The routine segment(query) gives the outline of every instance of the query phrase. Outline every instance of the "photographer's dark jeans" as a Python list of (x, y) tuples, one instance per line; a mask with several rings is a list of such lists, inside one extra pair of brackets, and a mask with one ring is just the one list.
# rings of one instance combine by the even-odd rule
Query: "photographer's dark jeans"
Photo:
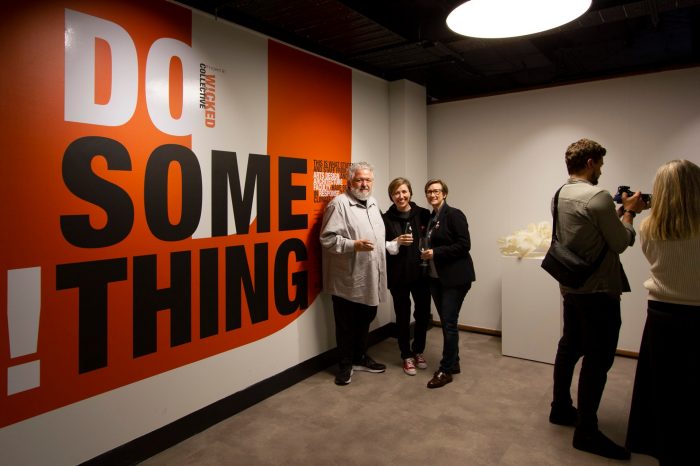
[(564, 409), (572, 404), (570, 389), (575, 367), (579, 359), (583, 357), (579, 378), (577, 407), (578, 413), (577, 429), (585, 431), (596, 431), (598, 427), (597, 412), (607, 379), (607, 373), (612, 366), (615, 356), (621, 322), (620, 297), (604, 293), (576, 294), (568, 293), (564, 295), (564, 326), (563, 335), (559, 342), (554, 367), (553, 409)]
[(471, 283), (457, 287), (444, 287), (439, 279), (430, 278), (430, 291), (441, 320), (443, 337), (443, 349), (442, 358), (440, 362), (440, 370), (449, 374), (451, 370), (459, 361), (459, 340), (458, 319), (462, 304), (468, 292), (471, 287)]
[[(426, 334), (428, 327), (430, 316), (430, 292), (427, 284), (424, 280), (410, 285), (394, 287), (390, 289), (393, 300), (396, 319), (398, 343), (402, 359), (411, 358), (417, 353), (424, 353), (426, 342)], [(415, 320), (413, 345), (411, 347), (410, 334), (411, 300), (411, 295), (413, 299), (414, 310), (413, 315)]]

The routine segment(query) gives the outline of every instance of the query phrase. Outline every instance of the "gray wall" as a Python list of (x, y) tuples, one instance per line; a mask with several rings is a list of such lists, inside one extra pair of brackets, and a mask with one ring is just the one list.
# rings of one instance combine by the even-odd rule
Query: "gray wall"
[[(450, 187), (449, 203), (464, 210), (469, 220), (477, 279), (465, 302), (460, 319), (462, 324), (492, 329), (501, 329), (501, 255), (496, 240), (532, 223), (552, 220), (548, 210), (552, 194), (567, 178), (563, 155), (568, 144), (583, 137), (595, 139), (608, 149), (600, 185), (613, 192), (622, 183), (649, 193), (656, 168), (667, 161), (676, 158), (686, 158), (700, 164), (700, 85), (700, 68), (686, 69), (537, 90), (428, 106), (428, 175), (445, 179)], [(648, 265), (637, 244), (621, 256), (634, 291), (623, 296), (623, 322), (618, 348), (638, 352), (646, 311), (646, 292), (642, 284), (648, 275)], [(645, 214), (635, 220), (636, 227)]]

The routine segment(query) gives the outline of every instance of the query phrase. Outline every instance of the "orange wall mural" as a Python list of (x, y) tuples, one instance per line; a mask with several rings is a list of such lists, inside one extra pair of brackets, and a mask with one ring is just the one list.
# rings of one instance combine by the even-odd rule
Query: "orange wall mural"
[[(194, 151), (193, 138), (205, 139), (239, 110), (229, 91), (238, 85), (235, 70), (214, 71), (195, 46), (192, 11), (164, 1), (102, 2), (69, 0), (32, 2), (8, 7), (2, 21), (2, 55), (16, 72), (0, 77), (2, 177), (0, 215), (3, 220), (0, 257), (0, 418), (1, 427), (253, 342), (279, 331), (303, 313), (320, 293), (318, 230), (322, 206), (342, 187), (351, 152), (351, 70), (276, 42), (267, 40), (266, 95), (260, 95), (260, 106), (266, 106), (266, 154), (241, 153), (239, 141), (232, 139), (203, 153)], [(227, 53), (223, 43), (220, 50), (208, 50), (207, 56)], [(195, 234), (205, 221), (208, 235)]]

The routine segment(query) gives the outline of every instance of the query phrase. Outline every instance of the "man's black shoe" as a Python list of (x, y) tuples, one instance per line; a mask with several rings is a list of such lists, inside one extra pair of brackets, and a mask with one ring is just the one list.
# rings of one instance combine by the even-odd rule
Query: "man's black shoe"
[(615, 443), (599, 431), (591, 432), (581, 432), (576, 429), (573, 439), (573, 444), (574, 448), (608, 458), (622, 460), (629, 460), (631, 456), (630, 451), (623, 447)]
[(452, 382), (452, 378), (451, 374), (442, 371), (438, 371), (434, 373), (433, 378), (428, 382), (427, 387), (431, 389), (443, 387), (445, 385)]
[(351, 382), (351, 378), (353, 371), (352, 367), (348, 367), (346, 368), (341, 368), (336, 375), (335, 380), (335, 384), (342, 386), (347, 385)]
[(383, 373), (386, 369), (386, 365), (382, 364), (375, 361), (366, 354), (363, 359), (359, 362), (353, 364), (352, 369), (358, 371), (362, 371), (374, 373)]
[(577, 419), (577, 409), (570, 405), (565, 408), (558, 408), (552, 407), (549, 417), (549, 421), (554, 424), (566, 426), (575, 426)]

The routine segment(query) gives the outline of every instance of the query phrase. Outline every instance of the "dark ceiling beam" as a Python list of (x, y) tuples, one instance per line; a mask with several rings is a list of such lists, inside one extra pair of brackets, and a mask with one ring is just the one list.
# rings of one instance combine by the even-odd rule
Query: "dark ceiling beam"
[[(174, 0), (218, 17), (238, 24), (289, 44), (387, 80), (408, 79), (425, 86), (429, 96), (451, 99), (594, 78), (611, 73), (644, 72), (643, 67), (684, 66), (700, 62), (699, 0), (594, 0), (590, 11), (571, 23), (552, 30), (524, 37), (504, 39), (477, 39), (458, 35), (446, 28), (445, 19), (450, 10), (465, 0)], [(658, 54), (665, 47), (672, 52), (684, 49), (680, 52), (667, 54), (661, 62), (637, 60), (648, 52)], [(622, 59), (620, 63), (604, 64), (610, 53), (618, 53)], [(671, 16), (664, 13), (679, 11)]]

